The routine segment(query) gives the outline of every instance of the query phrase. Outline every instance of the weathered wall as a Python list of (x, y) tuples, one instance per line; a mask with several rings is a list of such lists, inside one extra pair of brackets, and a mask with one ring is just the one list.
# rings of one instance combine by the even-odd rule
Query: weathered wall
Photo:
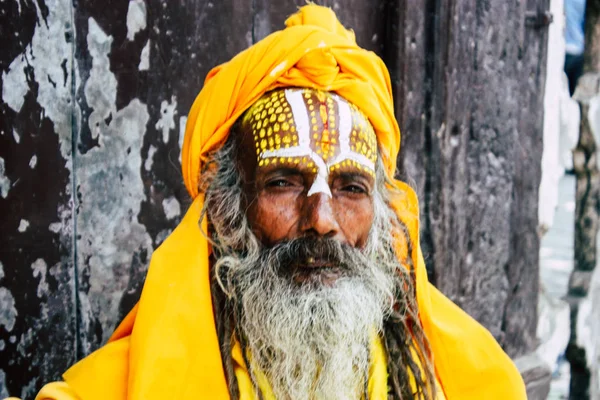
[(600, 3), (597, 1), (590, 0), (586, 1), (585, 22), (585, 40), (584, 63), (584, 72), (589, 72), (598, 73), (600, 70)]
[(0, 54), (2, 73), (2, 94), (0, 128), (0, 208), (2, 212), (0, 230), (3, 243), (0, 259), (0, 358), (0, 397), (9, 393), (30, 398), (43, 379), (56, 375), (56, 369), (76, 361), (77, 325), (75, 311), (74, 225), (72, 131), (72, 48), (73, 28), (70, 22), (71, 4), (63, 0), (44, 3), (22, 2), (0, 2), (3, 50)]
[(537, 192), (540, 179), (540, 163), (542, 147), (542, 108), (545, 71), (546, 26), (526, 21), (527, 13), (547, 9), (546, 1), (512, 2), (486, 2), (474, 1), (420, 1), (417, 7), (401, 7), (395, 31), (398, 45), (392, 70), (397, 90), (397, 114), (404, 129), (401, 163), (407, 177), (413, 178), (420, 193), (425, 256), (435, 284), (453, 300), (487, 326), (513, 357), (532, 350), (535, 345), (536, 311), (538, 284)]
[[(171, 232), (189, 203), (180, 175), (180, 149), (186, 114), (209, 69), (276, 29), (304, 0), (236, 0), (172, 2), (151, 0), (113, 1), (23, 0), (0, 2), (2, 90), (0, 133), (0, 234), (5, 243), (0, 253), (0, 397), (8, 394), (31, 398), (44, 382), (57, 378), (70, 364), (100, 346), (137, 299), (152, 250)], [(533, 350), (537, 288), (537, 194), (541, 141), (545, 29), (525, 25), (525, 12), (545, 7), (545, 0), (497, 2), (434, 0), (400, 1), (318, 1), (333, 8), (345, 25), (354, 28), (360, 45), (380, 53), (390, 68), (397, 100), (396, 110), (403, 133), (402, 169), (416, 184), (422, 199), (423, 235), (427, 260), (438, 286), (492, 331), (513, 357)]]
[(584, 74), (579, 80), (573, 97), (579, 104), (581, 115), (578, 143), (573, 153), (573, 164), (577, 179), (576, 184), (575, 234), (574, 251), (575, 264), (569, 282), (568, 295), (571, 311), (571, 333), (566, 355), (571, 367), (570, 399), (596, 400), (600, 398), (600, 370), (597, 353), (600, 346), (600, 326), (595, 319), (600, 314), (599, 287), (598, 273), (593, 272), (597, 269), (598, 259), (598, 231), (600, 227), (600, 172), (598, 158), (598, 147), (600, 140), (600, 4), (596, 1), (587, 1), (586, 8), (584, 65)]
[[(188, 198), (180, 176), (179, 154), (186, 114), (209, 69), (252, 43), (252, 5), (246, 1), (191, 1), (182, 3), (151, 1), (92, 1), (40, 0), (0, 3), (0, 24), (3, 32), (2, 73), (2, 123), (0, 139), (1, 235), (5, 242), (0, 259), (0, 398), (8, 393), (30, 399), (43, 382), (58, 378), (67, 367), (105, 342), (117, 323), (137, 300), (151, 252), (170, 233), (187, 207)], [(226, 15), (238, 22), (234, 25), (213, 23)]]

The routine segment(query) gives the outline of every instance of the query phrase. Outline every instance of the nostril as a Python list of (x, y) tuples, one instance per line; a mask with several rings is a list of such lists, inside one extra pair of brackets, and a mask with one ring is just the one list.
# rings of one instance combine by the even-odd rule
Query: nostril
[(320, 236), (318, 232), (315, 229), (311, 228), (304, 232), (304, 235), (308, 237), (316, 237)]

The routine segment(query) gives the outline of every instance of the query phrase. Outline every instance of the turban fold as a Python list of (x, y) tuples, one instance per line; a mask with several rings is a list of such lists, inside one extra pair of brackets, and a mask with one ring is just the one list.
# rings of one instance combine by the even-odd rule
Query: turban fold
[(195, 198), (198, 194), (198, 185), (201, 167), (209, 153), (224, 142), (231, 127), (238, 117), (267, 91), (280, 87), (305, 87), (335, 92), (358, 107), (369, 119), (377, 134), (383, 160), (391, 177), (395, 169), (396, 158), (400, 145), (400, 132), (394, 116), (392, 92), (389, 74), (382, 60), (374, 53), (357, 47), (353, 32), (346, 30), (340, 23), (331, 9), (308, 4), (286, 20), (287, 28), (272, 34), (236, 56), (232, 60), (213, 69), (206, 78), (204, 87), (194, 102), (188, 117), (182, 155), (182, 172), (188, 192)]
[[(335, 92), (358, 107), (369, 119), (375, 130), (385, 166), (392, 177), (400, 142), (400, 132), (395, 120), (389, 73), (380, 58), (356, 45), (354, 34), (343, 27), (330, 9), (313, 5), (303, 7), (286, 21), (287, 28), (271, 35), (210, 72), (189, 114), (182, 156), (182, 167), (185, 184), (194, 201), (180, 224), (153, 255), (140, 300), (116, 330), (109, 343), (72, 367), (64, 375), (68, 389), (84, 400), (107, 399), (227, 399), (229, 395), (222, 365), (214, 319), (211, 301), (209, 270), (209, 246), (200, 229), (206, 230), (206, 220), (199, 224), (204, 196), (198, 190), (201, 169), (210, 152), (219, 148), (225, 141), (232, 125), (244, 111), (267, 91), (279, 87), (307, 87)], [(408, 229), (411, 246), (399, 242), (400, 251), (413, 259), (419, 315), (433, 355), (436, 375), (447, 399), (476, 400), (526, 399), (523, 382), (514, 365), (489, 332), (456, 306), (429, 283), (419, 245), (418, 203), (414, 192), (406, 184), (395, 182), (403, 194), (394, 198), (392, 205)], [(46, 389), (67, 390), (63, 386)]]

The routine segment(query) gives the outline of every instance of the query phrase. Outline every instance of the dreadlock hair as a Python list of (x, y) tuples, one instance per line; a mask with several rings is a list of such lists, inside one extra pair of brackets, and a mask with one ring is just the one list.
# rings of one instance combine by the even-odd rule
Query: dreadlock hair
[[(426, 337), (418, 315), (414, 269), (411, 256), (413, 248), (407, 228), (390, 206), (390, 195), (397, 190), (387, 173), (379, 156), (376, 167), (376, 188), (373, 195), (374, 209), (374, 219), (368, 245), (376, 247), (377, 263), (393, 269), (395, 276), (395, 284), (392, 302), (385, 315), (381, 335), (387, 357), (388, 385), (388, 398), (400, 400), (412, 399), (427, 400), (435, 399), (436, 390), (432, 357)], [(250, 156), (241, 149), (239, 135), (239, 124), (235, 124), (228, 139), (221, 149), (211, 154), (201, 176), (200, 191), (206, 193), (202, 218), (208, 217), (209, 230), (206, 234), (213, 247), (211, 283), (215, 320), (224, 370), (231, 398), (237, 400), (240, 395), (231, 357), (232, 343), (237, 339), (245, 349), (243, 332), (239, 332), (238, 324), (241, 317), (232, 300), (234, 294), (231, 290), (234, 284), (227, 272), (237, 261), (241, 254), (258, 253), (262, 246), (252, 231), (246, 216), (245, 204), (248, 204), (243, 192), (243, 175), (239, 161), (240, 157)], [(407, 254), (396, 254), (395, 240), (406, 240)], [(252, 380), (256, 386), (255, 376), (246, 360)], [(365, 384), (364, 399), (368, 397)]]

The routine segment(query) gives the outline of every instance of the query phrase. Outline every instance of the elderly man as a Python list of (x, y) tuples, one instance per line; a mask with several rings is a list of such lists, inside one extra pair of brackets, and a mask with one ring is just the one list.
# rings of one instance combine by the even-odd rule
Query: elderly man
[(154, 254), (139, 303), (116, 330), (108, 344), (66, 371), (63, 382), (48, 384), (37, 399), (351, 399), (526, 399), (523, 383), (514, 366), (489, 333), (428, 283), (418, 241), (418, 207), (413, 190), (393, 178), (400, 137), (394, 118), (389, 76), (379, 57), (356, 46), (353, 34), (342, 27), (330, 9), (309, 4), (287, 20), (285, 30), (276, 32), (211, 72), (189, 115), (182, 158), (183, 176), (194, 202), (176, 230)]

